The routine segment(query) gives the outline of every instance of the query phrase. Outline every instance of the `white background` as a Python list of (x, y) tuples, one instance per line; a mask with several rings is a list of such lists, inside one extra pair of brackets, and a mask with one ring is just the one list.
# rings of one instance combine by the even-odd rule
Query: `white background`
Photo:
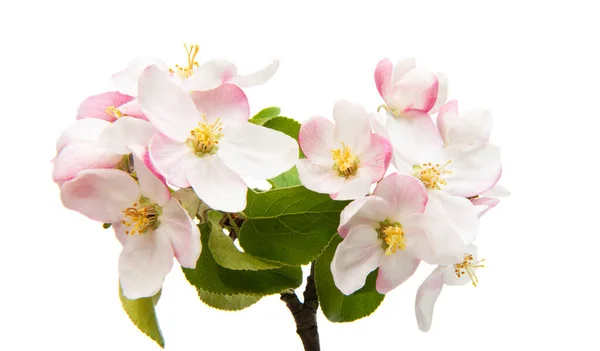
[[(299, 120), (318, 114), (330, 117), (334, 101), (343, 98), (358, 102), (373, 110), (381, 103), (373, 82), (373, 71), (380, 58), (416, 57), (418, 64), (449, 75), (451, 97), (459, 100), (460, 108), (484, 107), (493, 111), (495, 126), (492, 141), (502, 147), (504, 171), (501, 181), (513, 194), (485, 216), (478, 246), (488, 265), (478, 272), (481, 286), (445, 288), (436, 307), (433, 328), (428, 334), (418, 331), (413, 308), (416, 289), (431, 268), (423, 265), (412, 279), (388, 295), (380, 308), (371, 317), (350, 324), (333, 324), (318, 315), (323, 350), (385, 349), (390, 350), (520, 350), (550, 347), (598, 351), (598, 298), (598, 158), (599, 96), (598, 12), (591, 1), (361, 1), (352, 6), (351, 1), (164, 1), (53, 1), (5, 1), (0, 6), (1, 167), (0, 220), (0, 350), (159, 350), (155, 344), (136, 329), (123, 312), (117, 294), (117, 258), (121, 248), (110, 231), (103, 230), (100, 225), (62, 207), (57, 187), (51, 181), (51, 160), (54, 156), (54, 143), (60, 132), (74, 121), (76, 108), (84, 97), (112, 89), (108, 78), (139, 54), (157, 55), (170, 64), (186, 62), (182, 43), (200, 43), (199, 62), (222, 57), (237, 63), (240, 72), (252, 72), (276, 57), (282, 60), (280, 70), (269, 84), (247, 90), (253, 113), (269, 105), (281, 106), (284, 114)], [(158, 311), (168, 350), (302, 350), (291, 315), (275, 295), (246, 310), (235, 313), (216, 311), (201, 303), (176, 266), (165, 283)]]

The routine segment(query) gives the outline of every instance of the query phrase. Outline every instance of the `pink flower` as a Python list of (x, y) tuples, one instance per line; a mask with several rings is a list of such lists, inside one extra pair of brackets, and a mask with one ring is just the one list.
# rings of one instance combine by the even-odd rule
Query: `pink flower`
[(78, 212), (94, 220), (105, 223), (111, 223), (117, 237), (124, 246), (119, 259), (119, 276), (124, 295), (130, 299), (152, 296), (160, 290), (165, 277), (171, 269), (174, 256), (184, 268), (195, 268), (201, 249), (199, 229), (176, 199), (172, 197), (169, 190), (140, 160), (135, 158), (135, 169), (139, 184), (127, 173), (114, 169), (94, 169), (82, 171), (74, 178), (64, 183), (61, 188), (61, 198), (65, 207)]
[(446, 251), (456, 246), (461, 246), (462, 242), (456, 243), (454, 236), (448, 236), (448, 230), (438, 218), (424, 214), (428, 200), (426, 188), (418, 179), (408, 175), (391, 174), (379, 182), (372, 196), (364, 197), (350, 203), (342, 212), (338, 232), (344, 239), (337, 248), (331, 264), (331, 269), (335, 284), (342, 293), (349, 295), (363, 287), (369, 273), (379, 267), (376, 288), (381, 293), (387, 293), (413, 275), (421, 260), (428, 262), (455, 262), (456, 258), (448, 255)]
[(470, 282), (473, 286), (477, 286), (478, 282), (476, 274), (476, 270), (483, 267), (484, 260), (479, 260), (477, 256), (477, 247), (471, 244), (465, 252), (464, 256), (454, 264), (439, 266), (429, 275), (419, 288), (416, 295), (415, 308), (416, 316), (420, 331), (426, 332), (431, 328), (434, 307), (444, 285), (464, 285)]
[(423, 68), (416, 68), (415, 60), (412, 58), (405, 58), (398, 61), (394, 66), (389, 59), (385, 58), (378, 63), (374, 75), (376, 86), (379, 93), (387, 105), (382, 107), (396, 116), (412, 111), (429, 112), (434, 113), (445, 101), (447, 97), (447, 81), (445, 76), (441, 73), (435, 74)]
[(139, 85), (139, 100), (143, 111), (160, 133), (153, 138), (149, 146), (150, 159), (156, 168), (169, 182), (178, 187), (192, 187), (199, 197), (211, 208), (229, 212), (239, 212), (245, 208), (247, 187), (242, 177), (264, 180), (274, 177), (291, 168), (296, 162), (298, 155), (298, 146), (295, 140), (280, 132), (249, 123), (249, 108), (247, 98), (241, 89), (234, 85), (224, 84), (215, 89), (203, 92), (197, 91), (189, 94), (180, 88), (166, 73), (155, 66), (150, 66), (141, 75)]
[(322, 117), (313, 117), (302, 125), (299, 135), (299, 143), (307, 158), (298, 160), (297, 167), (300, 179), (305, 187), (316, 192), (331, 194), (332, 198), (340, 200), (356, 199), (369, 193), (372, 184), (382, 179), (389, 165), (391, 158), (391, 147), (388, 141), (379, 135), (371, 132), (368, 114), (362, 106), (345, 101), (340, 101), (335, 104), (333, 115), (335, 124)]

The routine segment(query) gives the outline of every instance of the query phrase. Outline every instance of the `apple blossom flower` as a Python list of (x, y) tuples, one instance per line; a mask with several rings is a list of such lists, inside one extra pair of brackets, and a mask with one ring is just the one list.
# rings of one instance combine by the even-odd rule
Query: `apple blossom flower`
[(338, 233), (345, 239), (338, 245), (331, 264), (331, 270), (335, 284), (342, 293), (349, 295), (364, 286), (367, 275), (379, 267), (376, 288), (380, 293), (387, 293), (413, 275), (421, 260), (428, 262), (455, 262), (457, 258), (447, 254), (447, 250), (452, 250), (456, 246), (462, 247), (462, 241), (456, 242), (456, 238), (447, 235), (448, 230), (442, 226), (445, 222), (436, 217), (424, 214), (428, 198), (426, 189), (422, 182), (409, 175), (391, 174), (378, 183), (372, 196), (363, 197), (352, 202), (341, 213)]
[(440, 73), (435, 74), (423, 68), (417, 68), (414, 58), (406, 58), (399, 60), (394, 66), (389, 59), (385, 58), (380, 61), (377, 66), (374, 75), (375, 81), (378, 92), (387, 105), (380, 106), (397, 117), (407, 112), (413, 111), (428, 112), (435, 113), (440, 106), (444, 103), (447, 97), (447, 81), (446, 76)]
[(479, 281), (476, 275), (476, 269), (484, 267), (483, 260), (479, 260), (477, 256), (477, 247), (471, 244), (467, 249), (464, 257), (455, 264), (438, 266), (426, 279), (419, 288), (417, 292), (415, 304), (415, 309), (418, 325), (420, 330), (426, 332), (431, 328), (434, 307), (444, 285), (464, 285), (470, 282), (473, 286), (477, 286)]
[(203, 92), (197, 91), (190, 94), (184, 91), (171, 80), (167, 73), (154, 66), (149, 66), (140, 77), (138, 98), (143, 111), (160, 133), (153, 138), (149, 146), (150, 159), (158, 171), (172, 184), (178, 187), (192, 187), (200, 199), (213, 209), (231, 212), (239, 212), (245, 208), (247, 187), (242, 177), (264, 180), (274, 177), (291, 168), (298, 158), (298, 145), (294, 139), (280, 132), (249, 123), (249, 108), (247, 98), (240, 88), (231, 84), (224, 84), (215, 89)]
[(143, 71), (148, 67), (153, 65), (162, 70), (169, 72), (173, 80), (185, 91), (205, 91), (217, 88), (223, 84), (228, 83), (243, 87), (249, 87), (263, 84), (273, 77), (279, 67), (279, 61), (275, 60), (260, 70), (250, 74), (242, 75), (237, 73), (237, 67), (229, 61), (221, 59), (210, 60), (200, 64), (195, 60), (199, 50), (199, 45), (184, 45), (187, 56), (187, 63), (183, 65), (177, 65), (173, 68), (169, 68), (166, 64), (157, 58), (149, 57), (139, 57), (132, 60), (124, 70), (113, 75), (112, 82), (119, 92), (137, 97), (138, 91), (138, 80)]
[(333, 116), (336, 123), (332, 123), (323, 117), (313, 117), (303, 124), (299, 133), (299, 143), (306, 157), (298, 160), (297, 167), (301, 182), (307, 188), (316, 192), (330, 194), (333, 199), (343, 200), (356, 199), (369, 193), (372, 184), (382, 179), (389, 165), (392, 155), (390, 142), (378, 134), (371, 132), (368, 114), (362, 106), (345, 101), (339, 101), (334, 105)]
[(124, 245), (119, 260), (119, 275), (124, 295), (131, 300), (155, 295), (160, 289), (165, 277), (171, 269), (174, 256), (183, 267), (194, 268), (199, 257), (201, 248), (199, 229), (176, 199), (172, 197), (169, 190), (139, 159), (135, 158), (134, 167), (139, 184), (127, 173), (114, 169), (96, 169), (84, 170), (61, 186), (61, 198), (65, 207), (78, 212), (94, 220), (112, 224), (117, 238)]

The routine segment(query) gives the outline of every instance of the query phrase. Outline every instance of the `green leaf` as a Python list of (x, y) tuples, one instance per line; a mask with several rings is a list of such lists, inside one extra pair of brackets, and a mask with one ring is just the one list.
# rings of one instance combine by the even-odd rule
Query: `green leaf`
[(238, 239), (245, 252), (264, 259), (281, 262), (292, 265), (306, 264), (316, 259), (326, 247), (332, 237), (336, 235), (340, 217), (340, 213), (350, 201), (333, 201), (328, 194), (315, 193), (301, 186), (271, 190), (260, 193), (248, 191), (247, 206), (244, 212), (247, 218), (241, 229)]
[(235, 246), (232, 239), (224, 233), (219, 223), (223, 215), (216, 211), (210, 211), (208, 215), (208, 219), (210, 223), (211, 231), (208, 243), (209, 248), (216, 263), (225, 268), (236, 270), (250, 270), (254, 271), (271, 269), (283, 266), (275, 262), (267, 262), (244, 252), (240, 252)]
[(322, 310), (327, 319), (333, 322), (350, 322), (368, 316), (376, 310), (384, 299), (385, 295), (378, 293), (375, 288), (375, 284), (377, 276), (377, 270), (371, 273), (367, 278), (365, 286), (351, 295), (347, 296), (338, 290), (334, 283), (330, 267), (335, 251), (338, 245), (342, 240), (337, 234), (331, 242), (323, 254), (316, 260), (315, 271), (315, 282), (318, 295)]
[(252, 271), (232, 270), (222, 267), (215, 261), (210, 248), (209, 242), (211, 234), (211, 227), (210, 223), (200, 225), (202, 245), (203, 245), (201, 254), (195, 269), (191, 269), (183, 268), (184, 273), (189, 282), (197, 288), (211, 293), (227, 295), (237, 295), (241, 294), (250, 295), (260, 295), (276, 294), (288, 289), (294, 289), (302, 284), (302, 272), (300, 266), (294, 267), (286, 266), (279, 268), (270, 270)]
[(240, 295), (224, 295), (212, 293), (205, 291), (201, 289), (197, 289), (200, 298), (202, 302), (213, 308), (221, 310), (230, 311), (236, 311), (244, 309), (254, 304), (260, 300), (262, 296)]
[(164, 341), (158, 322), (154, 307), (158, 302), (161, 293), (160, 291), (155, 295), (151, 297), (129, 300), (123, 295), (121, 287), (119, 283), (119, 296), (123, 307), (130, 319), (138, 328), (141, 331), (153, 340), (164, 349)]
[[(265, 127), (282, 132), (298, 141), (298, 137), (301, 126), (301, 124), (293, 119), (281, 116), (279, 116), (269, 120), (262, 125)], [(299, 150), (299, 157), (303, 158), (305, 157), (300, 147)]]
[(275, 117), (279, 116), (280, 112), (281, 112), (280, 108), (276, 107), (269, 107), (260, 111), (249, 120), (249, 122), (259, 125), (263, 125), (266, 122)]
[(295, 165), (294, 167), (276, 177), (267, 181), (275, 188), (280, 188), (297, 186), (302, 185)]
[(197, 195), (192, 188), (181, 188), (172, 194), (180, 203), (182, 206), (188, 213), (191, 218), (195, 218), (198, 213), (200, 206), (201, 202)]

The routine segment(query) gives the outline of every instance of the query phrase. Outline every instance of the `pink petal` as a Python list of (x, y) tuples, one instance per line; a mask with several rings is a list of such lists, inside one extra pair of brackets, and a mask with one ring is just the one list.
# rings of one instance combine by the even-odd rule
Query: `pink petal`
[(345, 178), (338, 175), (338, 173), (329, 166), (325, 166), (312, 163), (310, 159), (299, 159), (296, 165), (300, 180), (307, 189), (320, 193), (329, 194), (337, 193), (343, 185)]
[(110, 122), (103, 120), (92, 118), (86, 118), (75, 122), (64, 130), (57, 141), (56, 148), (57, 153), (61, 151), (66, 146), (70, 144), (91, 143), (97, 143), (101, 134), (106, 127), (110, 125)]
[(171, 194), (168, 187), (158, 178), (148, 168), (142, 160), (135, 156), (134, 157), (134, 169), (138, 179), (140, 190), (142, 195), (160, 206), (164, 206), (171, 198)]
[(174, 251), (175, 256), (181, 265), (186, 268), (195, 268), (201, 251), (200, 233), (198, 228), (194, 222), (176, 199), (172, 198), (163, 208), (163, 212), (160, 219), (161, 223), (158, 229), (161, 235), (168, 236)]
[(226, 60), (213, 60), (202, 63), (199, 67), (194, 69), (194, 74), (182, 82), (182, 89), (185, 91), (205, 91), (217, 88), (223, 84), (228, 82), (232, 78), (237, 75), (237, 69), (234, 64)]
[(334, 163), (332, 156), (331, 151), (338, 148), (334, 140), (334, 124), (325, 118), (320, 116), (316, 116), (308, 119), (301, 127), (298, 140), (301, 148), (306, 157), (312, 162), (321, 165), (331, 167)]
[(338, 246), (331, 264), (331, 269), (335, 285), (344, 295), (350, 295), (364, 286), (367, 275), (378, 267), (384, 254), (382, 247), (382, 242), (377, 233), (372, 227), (361, 225), (352, 229), (345, 238)]
[(496, 206), (497, 206), (500, 201), (499, 199), (493, 198), (482, 197), (478, 197), (478, 198), (471, 199), (471, 202), (479, 208), (478, 216), (481, 218), (485, 213)]
[(425, 209), (428, 199), (428, 193), (422, 182), (416, 178), (408, 175), (398, 174), (391, 174), (379, 182), (374, 191), (373, 195), (384, 198), (389, 204), (391, 213), (394, 213), (397, 219), (415, 214), (423, 213)]
[(416, 64), (415, 59), (411, 57), (407, 57), (399, 60), (394, 64), (392, 76), (392, 86), (399, 82), (406, 73), (416, 68)]
[(78, 212), (94, 220), (106, 223), (111, 223), (118, 222), (122, 216), (122, 210), (130, 206), (140, 198), (140, 193), (139, 188), (135, 180), (126, 173), (118, 170), (110, 169), (104, 170), (90, 170), (84, 171), (71, 180), (64, 183), (61, 187), (61, 199), (65, 207)]
[(374, 74), (375, 83), (378, 91), (380, 95), (387, 104), (388, 101), (388, 97), (391, 92), (392, 82), (392, 72), (394, 68), (391, 61), (387, 58), (383, 58), (377, 65)]
[(453, 172), (445, 177), (447, 184), (443, 189), (451, 194), (464, 197), (470, 197), (478, 195), (492, 188), (498, 181), (501, 175), (502, 171), (499, 148), (492, 144), (488, 143), (473, 144), (475, 145), (459, 144), (453, 144), (446, 147), (447, 158), (452, 161), (448, 168)]
[(133, 100), (121, 106), (120, 105), (119, 110), (123, 115), (132, 117), (145, 120), (149, 120), (147, 118), (141, 109), (140, 105), (138, 100)]
[(413, 275), (419, 265), (420, 260), (417, 258), (404, 251), (398, 251), (389, 255), (384, 255), (381, 260), (376, 283), (376, 288), (379, 293), (386, 294), (401, 284)]
[(378, 134), (371, 134), (369, 147), (368, 145), (364, 153), (357, 155), (360, 161), (360, 167), (369, 169), (373, 178), (370, 180), (374, 183), (382, 179), (389, 166), (393, 155), (391, 143), (385, 138)]
[(123, 155), (131, 153), (133, 147), (138, 146), (146, 148), (152, 138), (157, 132), (155, 127), (148, 121), (131, 117), (123, 116), (110, 125), (105, 128), (99, 137), (99, 143), (112, 152)]
[(290, 169), (298, 159), (298, 145), (296, 141), (284, 133), (247, 122), (242, 122), (238, 124), (231, 125), (223, 130), (223, 136), (219, 143), (218, 155), (229, 169), (244, 177), (251, 177), (257, 179), (270, 179)]
[(251, 74), (245, 75), (240, 75), (234, 76), (230, 82), (241, 87), (250, 87), (264, 84), (274, 76), (277, 71), (279, 67), (279, 60), (274, 60), (274, 61), (262, 69)]
[(101, 94), (90, 96), (83, 101), (79, 107), (77, 114), (77, 119), (94, 118), (104, 120), (111, 122), (117, 119), (114, 116), (106, 112), (107, 108), (110, 106), (117, 108), (124, 104), (125, 104), (135, 99), (131, 96), (122, 94), (118, 92), (107, 92)]
[(188, 165), (198, 158), (186, 144), (172, 140), (166, 136), (159, 133), (154, 136), (149, 145), (149, 155), (151, 163), (159, 173), (164, 176), (167, 181), (178, 187), (189, 187), (190, 185), (187, 179), (186, 172)]
[(394, 83), (390, 96), (391, 100), (387, 105), (402, 112), (412, 110), (426, 112), (430, 110), (434, 105), (437, 98), (438, 84), (438, 80), (435, 74), (427, 70), (419, 68), (416, 68), (403, 74), (400, 80)]
[(353, 201), (347, 206), (343, 210), (340, 215), (340, 221), (338, 231), (341, 237), (345, 238), (351, 229), (360, 225), (366, 225), (372, 228), (378, 228), (380, 222), (385, 220), (389, 211), (389, 205), (387, 201), (380, 197), (376, 196), (366, 196)]
[(429, 331), (432, 323), (433, 312), (436, 301), (440, 294), (444, 284), (442, 276), (443, 267), (438, 267), (429, 275), (419, 288), (416, 295), (415, 306), (415, 311), (418, 325), (420, 330), (424, 332)]
[(428, 112), (432, 114), (436, 113), (445, 102), (446, 102), (448, 94), (448, 80), (446, 75), (442, 73), (438, 72), (436, 74), (438, 81), (438, 88), (437, 97), (436, 101), (434, 105)]
[(344, 181), (338, 192), (331, 194), (332, 199), (341, 201), (346, 200), (353, 200), (362, 197), (366, 195), (370, 192), (372, 181), (372, 176), (370, 170), (366, 168), (359, 168), (356, 174), (344, 180)]
[(112, 83), (120, 93), (132, 96), (138, 96), (138, 81), (143, 71), (148, 67), (154, 65), (159, 69), (166, 72), (168, 68), (163, 62), (156, 58), (152, 57), (137, 57), (129, 63), (127, 67), (122, 71), (117, 73), (112, 76)]
[(75, 177), (79, 172), (90, 169), (95, 169), (114, 168), (121, 159), (122, 155), (116, 154), (111, 152), (104, 147), (94, 143), (83, 143), (79, 144), (71, 144), (63, 147), (54, 160), (53, 179), (55, 182), (60, 183)]
[(190, 94), (198, 111), (206, 116), (207, 121), (211, 124), (215, 123), (218, 118), (225, 128), (232, 124), (236, 124), (248, 121), (250, 111), (248, 101), (244, 92), (237, 86), (230, 84), (224, 84), (215, 89), (207, 91), (195, 91)]
[(186, 173), (189, 182), (199, 198), (211, 208), (217, 210), (233, 213), (243, 211), (246, 206), (246, 201), (247, 187), (241, 177), (226, 167), (218, 157), (214, 156), (205, 156), (201, 158), (197, 157), (189, 166)]
[(356, 155), (365, 152), (369, 145), (371, 137), (371, 131), (369, 117), (365, 109), (361, 105), (352, 103), (344, 100), (340, 100), (334, 105), (333, 118), (335, 122), (334, 133), (335, 144), (339, 147), (343, 143), (351, 149), (352, 153)]
[(166, 71), (161, 70), (155, 66), (150, 66), (141, 73), (139, 81), (139, 92), (138, 99), (142, 110), (145, 114), (150, 122), (163, 134), (174, 140), (184, 142), (190, 135), (190, 131), (195, 128), (202, 119), (192, 100), (189, 95), (178, 87), (168, 75)]
[(174, 255), (169, 236), (160, 232), (160, 229), (140, 234), (128, 235), (124, 238), (123, 249), (119, 258), (119, 276), (124, 295), (129, 299), (136, 299), (155, 295), (161, 288), (165, 277), (170, 271), (172, 267)]

